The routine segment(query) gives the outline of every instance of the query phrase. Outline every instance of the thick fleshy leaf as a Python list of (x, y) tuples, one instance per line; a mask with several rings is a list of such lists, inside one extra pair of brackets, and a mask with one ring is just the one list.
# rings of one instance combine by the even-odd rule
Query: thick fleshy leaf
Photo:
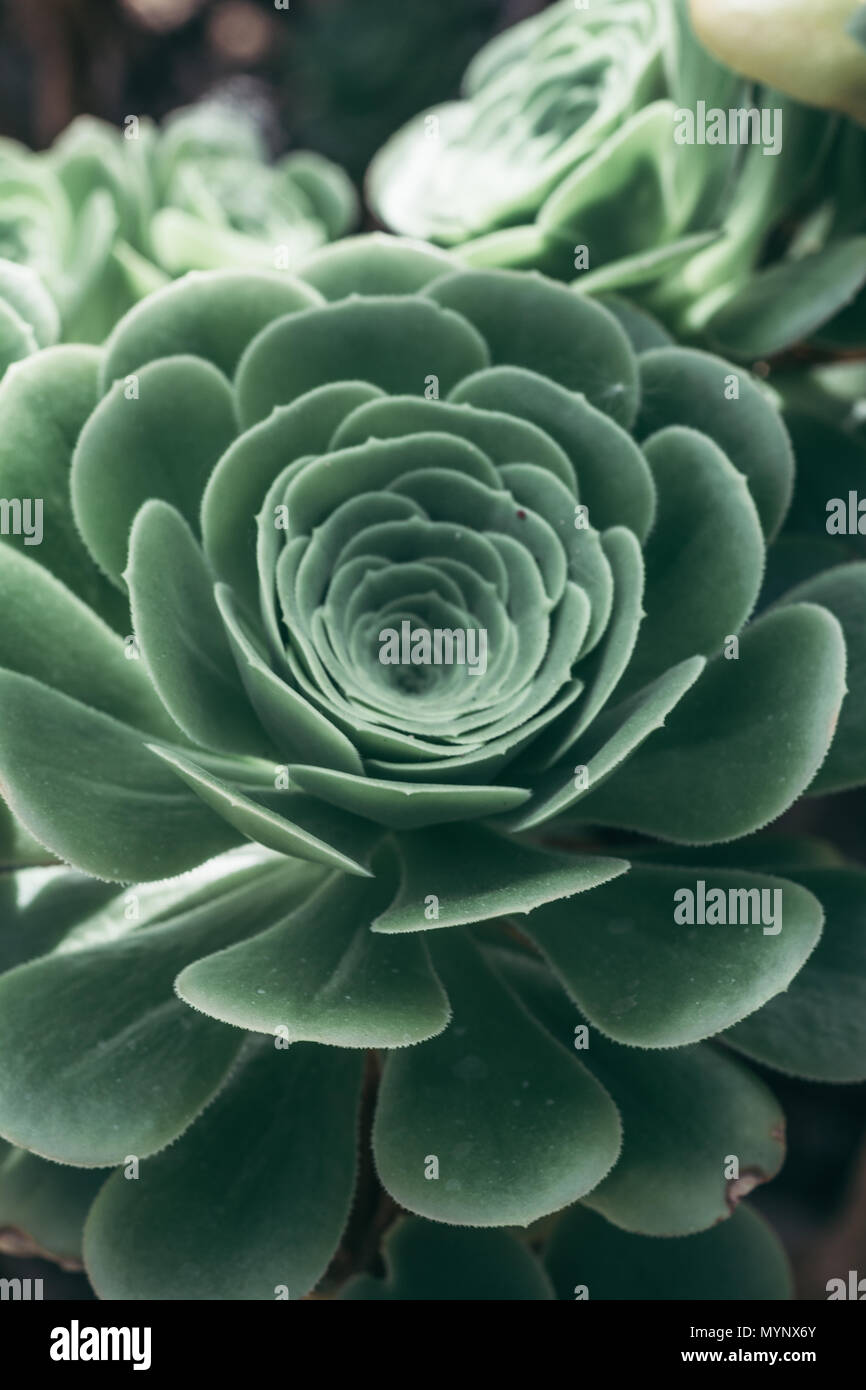
[(125, 575), (129, 588), (133, 622), (142, 660), (163, 703), (179, 728), (189, 737), (206, 746), (226, 752), (266, 754), (273, 746), (256, 718), (240, 678), (213, 593), (213, 579), (202, 551), (182, 515), (165, 501), (151, 500), (144, 504), (135, 519), (129, 541), (129, 560)]
[[(374, 1129), (374, 1153), (379, 1177), (393, 1197), (412, 1212), (447, 1223), (479, 1226), (524, 1225), (577, 1199), (597, 1184), (614, 1162), (620, 1145), (619, 1119), (611, 1100), (574, 1057), (529, 1016), (462, 932), (435, 938), (432, 956), (454, 1010), (452, 1025), (426, 1045), (388, 1055)], [(437, 1161), (438, 1177), (429, 1177), (433, 1158)]]
[(662, 324), (646, 311), (634, 305), (631, 301), (616, 294), (602, 294), (599, 300), (609, 312), (613, 314), (627, 335), (635, 353), (640, 354), (653, 348), (665, 347), (673, 345), (673, 340)]
[[(576, 903), (552, 903), (534, 913), (523, 928), (542, 950), (578, 1007), (606, 1036), (619, 1043), (650, 1048), (678, 1047), (707, 1038), (751, 1013), (788, 986), (819, 940), (823, 916), (819, 901), (797, 883), (749, 871), (636, 865), (625, 878), (602, 886)], [(689, 900), (693, 906), (691, 923), (687, 916)], [(714, 921), (719, 901), (721, 921)]]
[(204, 957), (184, 969), (176, 983), (178, 994), (195, 1008), (234, 1026), (277, 1035), (288, 1042), (311, 1041), (342, 1047), (391, 1048), (422, 1042), (443, 1031), (450, 1015), (449, 1003), (431, 966), (426, 942), (418, 937), (391, 939), (371, 934), (370, 923), (389, 898), (389, 880), (358, 883), (336, 874), (294, 914), (252, 939)]
[(352, 775), (321, 768), (291, 764), (289, 770), (293, 781), (302, 789), (326, 801), (391, 828), (405, 830), (443, 823), (484, 818), (508, 811), (526, 801), (530, 794), (525, 788), (504, 786), (426, 785), (419, 783), (404, 783)]
[(792, 1280), (783, 1248), (769, 1226), (751, 1210), (741, 1206), (730, 1219), (698, 1235), (666, 1240), (639, 1236), (619, 1230), (594, 1213), (578, 1206), (562, 1218), (547, 1248), (545, 1261), (561, 1301), (583, 1300), (734, 1301), (786, 1300), (792, 1298)]
[(583, 393), (592, 404), (626, 427), (634, 420), (638, 398), (637, 368), (628, 340), (613, 316), (594, 303), (541, 276), (495, 271), (460, 271), (437, 280), (424, 292), (441, 304), (461, 314), (477, 328), (488, 345), (493, 365), (508, 365), (531, 370), (572, 391)]
[(331, 239), (344, 238), (346, 233), (358, 222), (360, 210), (358, 196), (350, 178), (339, 166), (317, 152), (300, 150), (283, 157), (277, 164), (277, 169), (286, 181), (305, 195)]
[(828, 755), (809, 788), (810, 794), (826, 794), (862, 785), (866, 780), (866, 562), (835, 567), (808, 580), (784, 596), (781, 604), (807, 602), (818, 604), (830, 611), (840, 623), (844, 636), (847, 655), (846, 679), (847, 691)]
[(283, 786), (285, 769), (279, 765), (236, 759), (221, 761), (200, 754), (198, 760), (185, 756), (180, 750), (151, 744), (147, 747), (170, 767), (209, 806), (239, 832), (270, 850), (365, 877), (370, 876), (366, 864), (379, 835), (374, 825)]
[(497, 466), (532, 463), (550, 472), (573, 492), (575, 485), (574, 469), (565, 452), (544, 432), (530, 422), (510, 412), (479, 410), (464, 403), (458, 405), (416, 397), (386, 397), (362, 405), (345, 420), (333, 438), (332, 449), (340, 449), (365, 443), (371, 439), (393, 438), (427, 432), (446, 432), (472, 442)]
[(512, 830), (530, 830), (566, 812), (587, 794), (587, 790), (603, 782), (648, 738), (664, 726), (666, 718), (692, 688), (704, 669), (703, 657), (695, 657), (671, 668), (646, 687), (602, 715), (572, 748), (566, 765), (554, 766), (541, 778), (527, 807), (513, 813), (506, 822)]
[(452, 248), (452, 257), (465, 267), (480, 269), (543, 269), (554, 277), (564, 267), (569, 274), (574, 260), (574, 252), (547, 235), (536, 223), (504, 228), (470, 239)]
[(348, 238), (318, 249), (302, 261), (297, 275), (330, 302), (347, 298), (353, 294), (376, 295), (394, 294), (403, 295), (415, 293), (453, 267), (452, 257), (446, 252), (425, 242), (391, 237), (379, 232)]
[(595, 1037), (584, 1060), (620, 1109), (624, 1131), (623, 1151), (612, 1174), (584, 1201), (616, 1225), (644, 1235), (685, 1235), (708, 1228), (727, 1218), (744, 1194), (775, 1176), (784, 1161), (785, 1116), (771, 1092), (745, 1067), (737, 1065), (707, 1044), (651, 1055), (615, 1047)]
[(708, 322), (706, 330), (714, 346), (720, 351), (741, 360), (755, 360), (772, 356), (810, 336), (853, 301), (866, 280), (866, 236), (843, 239), (809, 255), (775, 265), (754, 275), (738, 293), (724, 303)]
[(252, 271), (192, 272), (146, 298), (121, 320), (108, 340), (100, 377), (103, 391), (118, 379), (140, 371), (147, 363), (172, 356), (193, 355), (211, 362), (227, 376), (232, 377), (243, 350), (267, 323), (284, 315), (294, 314), (320, 302), (320, 296), (310, 287), (283, 274)]
[[(578, 1055), (615, 1101), (623, 1121), (623, 1149), (612, 1172), (583, 1201), (618, 1226), (645, 1235), (684, 1235), (705, 1229), (726, 1218), (742, 1196), (775, 1174), (784, 1158), (784, 1116), (773, 1096), (750, 1072), (717, 1049), (703, 1044), (652, 1053), (617, 1046), (592, 1029)], [(576, 1046), (575, 1038), (584, 1019), (541, 963), (510, 950), (497, 952), (497, 966), (533, 1014), (566, 1047)], [(732, 1177), (732, 1159), (736, 1160), (736, 1177)]]
[[(634, 536), (625, 527), (614, 527), (602, 534), (601, 543), (611, 568), (613, 580), (613, 602), (612, 613), (602, 643), (581, 668), (587, 688), (575, 710), (568, 713), (529, 747), (526, 756), (526, 767), (540, 771), (548, 769), (569, 751), (581, 733), (588, 729), (607, 702), (628, 667), (643, 616), (644, 570), (642, 552)], [(511, 775), (518, 775), (523, 763), (517, 762)]]
[(353, 298), (284, 318), (261, 332), (243, 355), (237, 374), (238, 405), (242, 425), (247, 428), (267, 417), (275, 406), (291, 404), (306, 392), (335, 380), (362, 379), (392, 394), (422, 394), (430, 376), (438, 378), (440, 394), (445, 396), (463, 377), (490, 364), (484, 340), (468, 320), (418, 296), (373, 296)]
[(504, 914), (530, 913), (540, 905), (592, 889), (627, 871), (628, 861), (586, 854), (564, 855), (509, 840), (480, 827), (467, 825), (431, 828), (402, 834), (396, 842), (401, 863), (401, 884), (393, 902), (373, 921), (374, 932), (410, 932), (470, 924)]
[(243, 1035), (193, 1011), (175, 996), (172, 983), (179, 970), (198, 955), (270, 924), (290, 907), (292, 894), (310, 891), (311, 872), (277, 866), (243, 881), (199, 905), (147, 923), (116, 938), (57, 952), (0, 976), (0, 1042), (5, 1060), (0, 1080), (0, 1132), (12, 1142), (47, 1157), (89, 1168), (122, 1163), (127, 1155), (147, 1156), (174, 1140), (212, 1098), (235, 1063)]
[(3, 720), (0, 730), (0, 777), (8, 803), (36, 838), (59, 857), (97, 877), (119, 881), (151, 880), (182, 872), (238, 843), (238, 836), (175, 777), (145, 746), (140, 732), (16, 672), (1, 671), (0, 680)]
[(591, 524), (601, 530), (617, 525), (626, 526), (643, 540), (651, 529), (656, 504), (652, 476), (643, 454), (629, 434), (604, 412), (582, 396), (533, 371), (521, 367), (497, 366), (470, 376), (452, 392), (451, 401), (513, 414), (536, 425), (558, 444), (570, 459), (578, 479), (579, 496), (588, 510)]
[(269, 488), (292, 460), (324, 452), (342, 420), (365, 402), (378, 398), (381, 392), (364, 382), (333, 382), (309, 392), (291, 406), (277, 409), (268, 419), (240, 435), (221, 458), (208, 479), (201, 504), (201, 526), (204, 549), (218, 579), (233, 587), (250, 608), (255, 606), (258, 596), (256, 564), (257, 517)]
[(85, 1262), (92, 1282), (100, 1298), (128, 1300), (266, 1300), (303, 1298), (323, 1275), (338, 1244), (349, 1212), (355, 1176), (356, 1118), (362, 1058), (344, 1050), (300, 1045), (281, 1051), (264, 1039), (252, 1047), (224, 1089), (184, 1140), (143, 1165), (136, 1183), (114, 1174), (95, 1201), (85, 1229)]
[(312, 704), (278, 676), (270, 667), (261, 648), (252, 637), (250, 628), (232, 591), (219, 583), (213, 593), (243, 682), (251, 703), (279, 751), (286, 758), (314, 756), (319, 765), (353, 773), (362, 770), (361, 758), (351, 741)]
[(26, 265), (18, 264), (11, 260), (1, 260), (0, 265), (0, 300), (17, 315), (32, 332), (36, 346), (43, 348), (55, 344), (60, 334), (59, 315), (54, 301), (38, 275)]
[(13, 365), (35, 353), (39, 348), (32, 327), (7, 303), (0, 298), (0, 377)]
[(78, 440), (72, 467), (72, 499), (76, 522), (92, 555), (105, 572), (119, 583), (126, 565), (129, 532), (138, 509), (150, 498), (161, 498), (175, 506), (191, 525), (197, 526), (203, 489), (212, 469), (237, 432), (232, 397), (227, 379), (212, 365), (197, 358), (177, 356), (150, 363), (137, 374), (137, 395), (129, 397), (124, 382), (116, 382), (89, 418)]
[[(687, 267), (694, 257), (720, 240), (721, 234), (717, 229), (680, 237), (667, 244), (640, 251), (614, 259), (594, 270), (586, 272), (574, 282), (574, 287), (582, 293), (605, 296), (611, 291), (621, 291), (625, 294), (653, 285), (679, 269)], [(603, 176), (607, 171), (606, 164), (612, 154), (603, 149), (604, 162), (598, 167)]]
[(527, 1247), (511, 1233), (494, 1230), (470, 1230), (430, 1223), (409, 1216), (391, 1228), (385, 1237), (382, 1253), (387, 1273), (384, 1279), (361, 1274), (348, 1282), (338, 1295), (341, 1300), (368, 1301), (534, 1301), (553, 1299), (553, 1290), (546, 1272)]
[(84, 603), (29, 554), (5, 545), (0, 546), (0, 589), (4, 595), (0, 613), (0, 666), (33, 678), (150, 733), (168, 737), (175, 728), (151, 686), (136, 653)]
[(708, 353), (671, 346), (647, 351), (640, 357), (641, 409), (635, 432), (642, 440), (669, 425), (685, 425), (709, 435), (747, 480), (766, 535), (775, 536), (791, 502), (794, 474), (794, 455), (779, 412), (746, 372)]
[(646, 583), (644, 604), (647, 612), (626, 676), (627, 688), (633, 690), (680, 661), (697, 654), (710, 656), (720, 649), (727, 636), (737, 634), (751, 612), (760, 591), (764, 565), (764, 543), (758, 514), (744, 477), (711, 440), (696, 430), (672, 425), (645, 441), (644, 452), (653, 473), (659, 503), (654, 528), (645, 548)]
[(68, 1267), (77, 1267), (81, 1258), (84, 1221), (94, 1198), (105, 1180), (104, 1172), (79, 1169), (48, 1162), (27, 1151), (11, 1147), (4, 1155), (0, 1152), (0, 1246), (8, 1246), (10, 1234), (21, 1237), (21, 1253), (42, 1254)]
[(750, 626), (740, 640), (738, 660), (717, 657), (670, 717), (664, 729), (599, 788), (590, 791), (580, 804), (581, 817), (599, 823), (642, 831), (684, 844), (701, 844), (737, 838), (758, 829), (781, 814), (811, 782), (830, 747), (845, 689), (845, 649), (840, 624), (826, 609), (803, 603), (775, 610)]
[[(0, 385), (0, 409), (4, 425), (0, 441), (0, 493), (4, 498), (42, 499), (42, 532), (38, 561), (116, 629), (126, 636), (129, 622), (126, 600), (99, 572), (80, 537), (69, 503), (70, 469), (76, 439), (97, 402), (98, 352), (92, 348), (77, 345), (48, 348), (7, 372)], [(6, 538), (6, 544), (19, 544), (18, 538)]]
[(815, 1081), (852, 1082), (866, 1079), (866, 873), (858, 868), (792, 868), (789, 872), (820, 900), (826, 914), (825, 928), (815, 951), (786, 991), (772, 998), (763, 1008), (727, 1032), (724, 1040), (748, 1056), (778, 1070)]

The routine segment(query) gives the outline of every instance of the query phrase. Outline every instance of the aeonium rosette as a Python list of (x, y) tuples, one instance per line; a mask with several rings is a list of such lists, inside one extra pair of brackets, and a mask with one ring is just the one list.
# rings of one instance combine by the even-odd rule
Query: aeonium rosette
[[(422, 111), (388, 139), (369, 166), (367, 200), (388, 230), (448, 245), (466, 266), (539, 269), (592, 296), (620, 291), (662, 320), (676, 337), (748, 363), (775, 356), (810, 338), (822, 349), (863, 347), (866, 337), (866, 205), (863, 197), (866, 139), (862, 125), (803, 103), (826, 105), (802, 79), (786, 82), (793, 50), (825, 94), (833, 85), (832, 41), (814, 64), (816, 25), (782, 24), (776, 0), (769, 7), (723, 3), (694, 6), (702, 33), (734, 68), (719, 63), (694, 33), (688, 0), (561, 0), (491, 39), (466, 70), (461, 98)], [(852, 37), (843, 38), (854, 55), (852, 71), (863, 69), (863, 53)]]
[(211, 99), (174, 112), (158, 127), (147, 117), (129, 113), (119, 128), (90, 116), (79, 116), (66, 127), (47, 151), (35, 153), (12, 141), (0, 141), (0, 257), (27, 268), (52, 297), (60, 320), (51, 340), (102, 343), (121, 316), (148, 293), (188, 270), (237, 267), (288, 269), (321, 244), (345, 234), (358, 218), (357, 198), (348, 176), (329, 159), (310, 151), (297, 150), (271, 163), (258, 118), (239, 102)]
[[(37, 488), (46, 500), (42, 547), (0, 546), (0, 780), (10, 807), (36, 841), (87, 876), (63, 935), (35, 897), (11, 903), (16, 964), (0, 981), (0, 1133), (19, 1150), (81, 1169), (87, 1269), (104, 1297), (270, 1298), (276, 1285), (305, 1293), (320, 1279), (341, 1242), (355, 1182), (357, 1110), (366, 1051), (376, 1173), (387, 1195), (414, 1214), (455, 1227), (524, 1225), (576, 1202), (552, 1258), (570, 1272), (563, 1245), (707, 1231), (735, 1206), (718, 1157), (729, 1152), (759, 1181), (781, 1162), (781, 1114), (769, 1092), (732, 1056), (702, 1042), (723, 1031), (739, 1051), (782, 1065), (775, 1003), (816, 948), (823, 912), (809, 875), (775, 876), (773, 852), (697, 849), (757, 833), (811, 784), (826, 791), (862, 780), (864, 747), (845, 696), (845, 634), (857, 645), (863, 565), (832, 569), (750, 620), (793, 487), (792, 449), (774, 404), (747, 375), (532, 273), (464, 270), (432, 247), (373, 236), (338, 243), (313, 255), (298, 279), (253, 270), (194, 273), (149, 297), (120, 322), (103, 350), (57, 346), (13, 366), (0, 389), (0, 479), (6, 493)], [(672, 919), (673, 892), (698, 877), (722, 887), (780, 893), (785, 930), (688, 931)], [(765, 1228), (738, 1211), (732, 1235), (759, 1296), (783, 1296), (785, 1279)], [(661, 857), (607, 848), (633, 831), (669, 842)], [(675, 1092), (682, 1106), (664, 1133), (646, 1128), (653, 1104)], [(101, 1170), (141, 1160), (140, 1183)], [(550, 1289), (539, 1265), (533, 1298)]]

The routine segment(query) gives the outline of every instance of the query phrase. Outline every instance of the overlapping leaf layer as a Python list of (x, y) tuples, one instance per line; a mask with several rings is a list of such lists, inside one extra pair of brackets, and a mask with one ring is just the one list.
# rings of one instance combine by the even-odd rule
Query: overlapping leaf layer
[[(280, 1286), (301, 1297), (323, 1277), (342, 1239), (356, 1184), (358, 1118), (375, 1094), (371, 1157), (383, 1189), (414, 1217), (395, 1229), (385, 1282), (347, 1284), (346, 1297), (434, 1297), (442, 1261), (458, 1260), (471, 1298), (490, 1251), (501, 1272), (494, 1297), (547, 1298), (584, 1282), (607, 1288), (613, 1259), (652, 1269), (673, 1298), (688, 1278), (690, 1242), (653, 1239), (702, 1233), (708, 1296), (737, 1297), (733, 1270), (749, 1268), (755, 1297), (786, 1297), (785, 1276), (766, 1230), (744, 1214), (711, 1231), (782, 1159), (782, 1115), (738, 1053), (801, 1074), (849, 1080), (862, 1073), (862, 967), (850, 914), (863, 914), (862, 874), (815, 865), (807, 845), (782, 854), (764, 828), (812, 784), (831, 791), (862, 776), (863, 587), (861, 562), (779, 583), (766, 554), (801, 543), (790, 436), (767, 393), (720, 358), (643, 336), (603, 307), (536, 273), (468, 270), (431, 246), (372, 235), (318, 251), (296, 279), (260, 271), (197, 272), (157, 292), (121, 320), (103, 350), (53, 346), (30, 355), (0, 385), (0, 492), (46, 499), (42, 545), (9, 535), (0, 548), (0, 783), (22, 828), (3, 850), (6, 865), (34, 862), (33, 836), (45, 866), (5, 875), (0, 994), (0, 1132), (11, 1147), (0, 1169), (0, 1222), (13, 1206), (37, 1243), (70, 1259), (81, 1242), (98, 1293), (118, 1298), (271, 1298)], [(675, 893), (703, 879), (722, 892), (777, 896), (783, 924), (679, 925)], [(527, 1226), (577, 1202), (553, 1235), (548, 1272), (510, 1234), (458, 1228)], [(464, 658), (414, 660), (399, 648), (405, 631), (466, 635)], [(806, 1001), (814, 1049), (790, 1020), (796, 1000)], [(830, 986), (843, 961), (852, 975), (841, 1003)], [(381, 659), (389, 631), (398, 659)]]

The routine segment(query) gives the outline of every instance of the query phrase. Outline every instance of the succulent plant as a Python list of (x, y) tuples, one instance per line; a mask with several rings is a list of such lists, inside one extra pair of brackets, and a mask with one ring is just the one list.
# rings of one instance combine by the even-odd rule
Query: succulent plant
[(852, 121), (811, 108), (765, 86), (756, 88), (711, 56), (693, 34), (686, 0), (604, 0), (583, 6), (563, 0), (500, 35), (479, 52), (466, 73), (463, 99), (424, 110), (385, 144), (370, 166), (368, 200), (386, 228), (456, 248), (463, 262), (475, 268), (537, 268), (587, 293), (623, 292), (662, 319), (677, 337), (746, 362), (778, 354), (803, 339), (818, 337), (822, 346), (866, 346), (866, 130)]
[[(0, 781), (10, 809), (5, 875), (0, 990), (0, 1221), (70, 1261), (81, 1247), (96, 1291), (106, 1298), (268, 1299), (322, 1292), (348, 1298), (788, 1297), (789, 1279), (775, 1236), (739, 1199), (780, 1167), (784, 1116), (747, 1059), (820, 1081), (862, 1078), (865, 875), (818, 846), (764, 831), (803, 793), (851, 788), (865, 779), (866, 563), (825, 536), (819, 574), (806, 517), (827, 480), (811, 478), (788, 530), (795, 458), (774, 397), (745, 373), (706, 353), (673, 345), (644, 315), (609, 309), (535, 273), (468, 270), (437, 248), (375, 235), (338, 242), (310, 256), (296, 278), (258, 271), (195, 272), (154, 293), (120, 321), (104, 348), (52, 346), (20, 363), (0, 387), (0, 492), (40, 491), (46, 499), (44, 544), (28, 552), (14, 534), (0, 545)], [(774, 908), (759, 918), (677, 917), (683, 891)], [(810, 555), (785, 587), (789, 547)]]
[(158, 129), (147, 118), (127, 117), (122, 131), (93, 117), (77, 117), (47, 153), (36, 155), (10, 141), (0, 142), (0, 255), (34, 270), (57, 300), (66, 340), (102, 342), (120, 316), (144, 295), (186, 270), (241, 266), (287, 269), (320, 245), (349, 231), (357, 215), (357, 198), (347, 176), (327, 158), (306, 151), (294, 152), (271, 165), (255, 118), (241, 108), (214, 100), (173, 113)]
[(37, 274), (28, 267), (10, 261), (0, 260), (0, 378), (12, 364), (44, 347), (56, 344), (60, 331), (58, 308)]

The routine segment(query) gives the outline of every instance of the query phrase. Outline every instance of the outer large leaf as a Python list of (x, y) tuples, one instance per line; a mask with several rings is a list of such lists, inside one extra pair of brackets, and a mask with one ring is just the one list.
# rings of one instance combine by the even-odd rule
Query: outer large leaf
[(211, 362), (227, 376), (232, 376), (245, 346), (269, 321), (304, 309), (321, 302), (314, 289), (279, 273), (217, 271), (192, 273), (147, 297), (121, 320), (107, 342), (101, 373), (102, 388), (143, 368), (147, 363), (172, 356), (194, 355)]
[(150, 684), (139, 660), (131, 659), (123, 641), (94, 612), (31, 556), (5, 545), (0, 546), (0, 587), (4, 597), (0, 613), (0, 665), (35, 679), (152, 734), (167, 736), (175, 729)]
[(213, 365), (191, 356), (175, 356), (149, 364), (138, 373), (136, 395), (128, 398), (123, 381), (115, 384), (89, 418), (76, 444), (71, 480), (75, 520), (89, 549), (102, 569), (118, 583), (126, 566), (130, 527), (139, 508), (150, 498), (161, 498), (175, 505), (191, 524), (197, 526), (202, 492), (212, 469), (237, 432), (229, 383)]
[(303, 1297), (322, 1276), (338, 1244), (349, 1211), (355, 1172), (356, 1110), (361, 1074), (361, 1057), (343, 1050), (300, 1045), (281, 1051), (265, 1040), (252, 1046), (227, 1086), (183, 1142), (142, 1165), (138, 1181), (127, 1181), (120, 1172), (108, 1182), (92, 1208), (85, 1232), (85, 1260), (90, 1277), (101, 1298), (143, 1300), (267, 1300)]
[(535, 1301), (553, 1299), (552, 1287), (544, 1270), (530, 1251), (514, 1236), (507, 1232), (468, 1230), (428, 1223), (416, 1218), (404, 1218), (387, 1233), (382, 1252), (388, 1274), (384, 1280), (364, 1275), (351, 1279), (339, 1295), (340, 1299), (360, 1301)]
[[(776, 1173), (784, 1157), (784, 1117), (774, 1097), (751, 1073), (711, 1046), (700, 1045), (651, 1054), (611, 1044), (593, 1028), (579, 1056), (615, 1100), (623, 1120), (623, 1150), (612, 1172), (583, 1201), (618, 1226), (646, 1235), (682, 1235), (705, 1229), (726, 1218), (743, 1195)], [(572, 1046), (583, 1019), (541, 964), (512, 950), (496, 955), (499, 968), (532, 1012), (565, 1046)], [(728, 1177), (732, 1157), (738, 1162), (738, 1177)]]
[(854, 868), (810, 869), (791, 868), (790, 872), (822, 902), (827, 918), (820, 943), (787, 989), (725, 1034), (725, 1040), (747, 1055), (781, 1071), (817, 1081), (850, 1082), (866, 1079), (866, 872)]
[(441, 304), (464, 315), (479, 331), (488, 345), (494, 365), (504, 364), (532, 370), (571, 390), (582, 393), (594, 405), (626, 427), (632, 423), (637, 405), (637, 367), (626, 337), (616, 320), (604, 309), (539, 276), (528, 276), (506, 271), (461, 271), (435, 281), (425, 292)]
[[(390, 906), (374, 920), (374, 932), (406, 932), (468, 924), (510, 913), (530, 912), (539, 905), (591, 889), (625, 872), (628, 861), (584, 854), (568, 856), (513, 842), (477, 826), (439, 827), (404, 834), (396, 843), (402, 866), (399, 890)], [(435, 916), (430, 910), (431, 895), (436, 899)]]
[(243, 1035), (192, 1011), (173, 994), (173, 978), (191, 959), (271, 923), (290, 907), (292, 890), (310, 891), (309, 873), (278, 867), (227, 889), (221, 896), (170, 915), (164, 922), (148, 923), (115, 939), (54, 953), (0, 976), (0, 1043), (5, 1060), (0, 1079), (0, 1131), (12, 1141), (47, 1157), (84, 1166), (107, 1166), (122, 1162), (129, 1153), (142, 1158), (174, 1140), (214, 1096), (237, 1058)]
[(363, 380), (394, 394), (423, 392), (428, 375), (437, 376), (443, 396), (466, 375), (490, 363), (484, 340), (468, 321), (417, 296), (354, 298), (296, 314), (270, 326), (255, 338), (243, 356), (238, 369), (237, 383), (240, 418), (246, 428), (266, 418), (275, 406), (289, 404), (311, 389), (335, 380)]
[(238, 835), (195, 797), (144, 745), (141, 735), (113, 718), (93, 710), (24, 676), (0, 671), (0, 693), (4, 716), (0, 736), (0, 775), (9, 804), (39, 840), (60, 857), (95, 876), (116, 881), (152, 880), (187, 870), (238, 842)]
[(43, 501), (43, 537), (38, 556), (40, 562), (119, 631), (127, 633), (129, 620), (125, 600), (96, 569), (76, 527), (69, 504), (69, 479), (72, 455), (79, 432), (96, 404), (99, 355), (94, 349), (76, 345), (46, 349), (9, 371), (0, 385), (0, 406), (4, 427), (0, 440), (0, 495), (6, 498), (37, 498)]
[[(633, 866), (626, 877), (605, 885), (575, 903), (554, 903), (533, 913), (524, 928), (540, 946), (579, 1007), (610, 1039), (643, 1047), (672, 1047), (704, 1039), (748, 1014), (789, 985), (819, 939), (822, 921), (820, 902), (797, 884), (748, 871)], [(677, 921), (674, 914), (682, 900), (674, 896), (682, 888), (697, 894), (699, 881), (725, 892), (755, 888), (781, 892), (781, 917), (772, 925), (716, 924), (688, 925)], [(778, 900), (766, 899), (772, 908)]]
[(785, 1300), (792, 1297), (792, 1282), (783, 1249), (769, 1227), (752, 1211), (742, 1206), (729, 1220), (701, 1234), (677, 1239), (653, 1239), (622, 1232), (591, 1212), (580, 1206), (563, 1216), (548, 1247), (545, 1260), (560, 1300), (694, 1300)]
[[(374, 1152), (379, 1176), (390, 1193), (407, 1209), (439, 1221), (480, 1226), (523, 1225), (572, 1201), (594, 1187), (615, 1160), (620, 1144), (619, 1119), (611, 1100), (574, 1057), (552, 1039), (522, 1008), (464, 935), (449, 932), (434, 939), (433, 958), (455, 1012), (451, 1026), (433, 1042), (389, 1055), (382, 1083), (374, 1131)], [(428, 1176), (433, 1158), (438, 1159), (438, 1177)]]
[(83, 1226), (90, 1205), (105, 1180), (105, 1173), (77, 1169), (48, 1162), (26, 1151), (10, 1147), (4, 1156), (0, 1151), (0, 1246), (9, 1241), (9, 1231), (21, 1238), (22, 1252), (43, 1253), (65, 1265), (77, 1266), (81, 1259)]
[(749, 627), (741, 640), (738, 660), (717, 657), (677, 708), (662, 731), (601, 786), (581, 800), (580, 812), (587, 820), (639, 830), (681, 843), (697, 844), (737, 838), (756, 830), (781, 814), (812, 781), (830, 746), (844, 693), (845, 655), (841, 626), (827, 610), (810, 604), (797, 604), (771, 612)]
[(627, 689), (635, 689), (676, 663), (696, 654), (711, 655), (720, 649), (727, 635), (738, 633), (751, 612), (759, 593), (764, 565), (764, 544), (757, 510), (742, 475), (704, 434), (675, 425), (661, 431), (646, 442), (643, 449), (652, 469), (659, 501), (656, 523), (645, 549), (646, 576), (645, 605), (647, 612), (626, 677)]
[(388, 938), (372, 934), (369, 925), (389, 895), (388, 883), (350, 881), (343, 875), (335, 875), (293, 915), (249, 940), (194, 962), (181, 973), (176, 983), (177, 992), (195, 1008), (239, 1027), (276, 1034), (290, 1041), (312, 1041), (344, 1047), (398, 1047), (421, 1042), (443, 1031), (450, 1015), (449, 1003), (431, 965), (425, 941), (418, 937)]
[[(776, 535), (791, 501), (794, 475), (794, 457), (782, 420), (755, 382), (744, 372), (733, 372), (729, 363), (707, 353), (671, 346), (648, 351), (640, 357), (641, 410), (637, 426), (638, 438), (645, 438), (672, 424), (687, 425), (711, 437), (747, 479), (766, 535)], [(736, 383), (737, 396), (731, 395)]]

